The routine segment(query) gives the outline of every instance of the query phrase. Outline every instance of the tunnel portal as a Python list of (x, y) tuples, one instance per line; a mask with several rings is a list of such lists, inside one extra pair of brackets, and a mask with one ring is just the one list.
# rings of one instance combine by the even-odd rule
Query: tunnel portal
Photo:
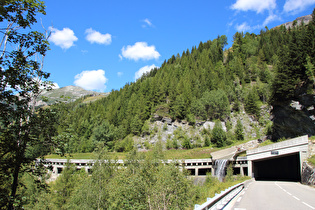
[(274, 180), (297, 181), (301, 181), (302, 167), (302, 163), (307, 159), (308, 155), (308, 135), (303, 136), (288, 140), (279, 142), (261, 147), (249, 150), (246, 151), (248, 166), (248, 171), (249, 175), (257, 180)]
[(253, 161), (253, 168), (254, 176), (256, 180), (267, 180), (290, 181), (300, 181), (301, 179), (300, 166), (300, 157), (299, 153), (293, 153), (293, 154), (282, 156), (275, 157), (275, 158), (259, 160)]

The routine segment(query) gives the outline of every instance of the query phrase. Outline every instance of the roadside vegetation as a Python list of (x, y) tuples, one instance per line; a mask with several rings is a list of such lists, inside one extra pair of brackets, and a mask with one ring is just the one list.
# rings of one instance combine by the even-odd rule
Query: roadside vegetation
[(193, 209), (194, 204), (200, 204), (205, 202), (207, 197), (212, 197), (223, 190), (240, 182), (247, 180), (248, 177), (233, 176), (232, 167), (228, 167), (227, 174), (223, 182), (208, 174), (205, 183), (201, 185), (194, 185), (192, 177), (187, 178), (189, 174), (186, 170), (182, 168), (175, 163), (166, 165), (160, 162), (165, 159), (164, 153), (161, 147), (155, 147), (153, 153), (139, 153), (134, 150), (126, 154), (126, 161), (128, 164), (123, 168), (116, 163), (106, 151), (100, 151), (92, 170), (92, 174), (88, 175), (84, 170), (77, 171), (73, 165), (68, 162), (62, 173), (55, 181), (48, 184), (46, 188), (37, 188), (33, 179), (36, 178), (25, 174), (23, 178), (25, 182), (25, 186), (18, 188), (24, 195), (23, 205), (25, 209), (133, 209)]
[(308, 164), (309, 162), (314, 168), (315, 166), (315, 155), (311, 156), (310, 158), (308, 158), (307, 162), (308, 160)]
[(242, 177), (240, 176), (226, 177), (223, 182), (221, 182), (215, 177), (214, 177), (210, 174), (208, 174), (205, 182), (203, 185), (195, 186), (197, 194), (196, 198), (194, 201), (195, 204), (199, 204), (200, 205), (207, 201), (207, 198), (211, 198), (215, 196), (215, 194), (217, 194), (232, 186), (250, 179), (250, 177), (246, 176)]

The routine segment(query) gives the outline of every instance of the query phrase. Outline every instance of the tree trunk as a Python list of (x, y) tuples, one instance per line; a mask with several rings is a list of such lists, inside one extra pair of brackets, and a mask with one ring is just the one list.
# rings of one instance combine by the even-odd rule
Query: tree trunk
[(8, 208), (9, 210), (13, 210), (14, 208), (13, 203), (14, 205), (14, 201), (16, 197), (16, 193), (18, 185), (18, 178), (20, 170), (21, 164), (20, 159), (18, 156), (15, 166), (13, 174), (13, 182), (11, 186), (11, 194)]

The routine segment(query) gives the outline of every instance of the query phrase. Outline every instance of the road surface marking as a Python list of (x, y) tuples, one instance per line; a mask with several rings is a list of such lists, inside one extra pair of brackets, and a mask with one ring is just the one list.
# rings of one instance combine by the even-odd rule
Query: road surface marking
[(296, 199), (297, 200), (301, 200), (295, 196), (292, 197)]
[(310, 208), (313, 209), (315, 209), (314, 207), (304, 202), (301, 202)]
[(242, 198), (243, 197), (239, 197), (237, 200), (237, 202), (240, 202)]
[(286, 193), (292, 196), (292, 194), (288, 192)]

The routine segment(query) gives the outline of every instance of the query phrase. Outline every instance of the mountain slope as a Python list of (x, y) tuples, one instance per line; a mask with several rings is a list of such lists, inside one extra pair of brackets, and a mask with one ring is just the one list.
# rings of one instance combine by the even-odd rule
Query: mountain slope
[(299, 16), (296, 20), (289, 22), (285, 23), (275, 27), (275, 28), (283, 26), (285, 26), (286, 29), (293, 28), (293, 24), (299, 26), (303, 23), (302, 22), (305, 24), (309, 24), (309, 23), (312, 19), (312, 15), (308, 15), (300, 17)]
[(108, 94), (93, 91), (89, 91), (77, 86), (67, 86), (61, 88), (55, 89), (48, 91), (43, 91), (39, 97), (36, 104), (38, 106), (43, 106), (50, 105), (54, 104), (58, 102), (67, 102), (65, 103), (73, 102), (78, 99), (85, 96), (104, 96)]

